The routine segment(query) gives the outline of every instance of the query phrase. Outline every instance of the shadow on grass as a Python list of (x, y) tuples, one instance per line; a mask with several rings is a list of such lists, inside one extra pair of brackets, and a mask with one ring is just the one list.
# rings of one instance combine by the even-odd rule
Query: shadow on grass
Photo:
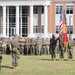
[(13, 69), (13, 67), (7, 66), (0, 66), (3, 68), (8, 68)]
[[(50, 61), (70, 61), (67, 59), (62, 59), (64, 60), (58, 59), (53, 60), (51, 59), (41, 59), (39, 60)], [(75, 61), (75, 60), (71, 60), (74, 61)]]

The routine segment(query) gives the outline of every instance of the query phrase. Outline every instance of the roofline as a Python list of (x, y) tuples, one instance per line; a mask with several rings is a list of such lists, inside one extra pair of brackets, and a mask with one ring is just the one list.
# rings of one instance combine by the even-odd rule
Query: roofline
[(50, 0), (53, 2), (75, 2), (75, 0)]

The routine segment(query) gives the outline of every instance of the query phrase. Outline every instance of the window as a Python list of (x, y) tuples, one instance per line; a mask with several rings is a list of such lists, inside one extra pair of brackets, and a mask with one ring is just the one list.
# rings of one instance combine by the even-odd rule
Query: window
[(37, 26), (33, 26), (33, 33), (38, 33), (38, 27)]
[(44, 33), (44, 26), (42, 24), (41, 29), (41, 33)]
[(33, 12), (34, 14), (38, 14), (38, 7), (36, 6), (33, 7)]
[(42, 14), (44, 14), (44, 6), (42, 6)]
[(68, 35), (70, 31), (70, 34), (73, 34), (73, 26), (70, 26), (70, 30), (69, 27), (68, 25)]
[[(21, 9), (22, 14), (20, 12), (20, 15), (22, 15), (22, 24), (22, 28), (19, 29), (23, 31), (21, 33), (22, 37), (27, 37), (28, 35), (28, 6), (22, 6), (22, 11)], [(21, 26), (21, 25), (20, 24), (20, 26)]]
[(9, 21), (10, 23), (14, 23), (14, 25), (16, 20), (14, 19), (16, 19), (13, 15), (12, 17), (9, 17)]
[(73, 14), (73, 5), (67, 5), (66, 8), (66, 14)]
[(62, 6), (56, 6), (56, 14), (60, 14), (60, 9), (62, 9)]
[(9, 6), (9, 27), (12, 28), (10, 27), (15, 27), (16, 21), (16, 7), (14, 6)]
[(28, 18), (25, 16), (22, 17), (22, 22), (23, 24), (28, 22)]
[(27, 16), (28, 14), (28, 6), (22, 6), (22, 16)]
[[(70, 34), (73, 34), (73, 26), (70, 26), (70, 29), (69, 28), (69, 26), (67, 26), (68, 30), (68, 35), (69, 33), (69, 29), (70, 31)], [(56, 33), (59, 33), (59, 26), (56, 26)]]
[[(15, 34), (15, 27), (16, 27), (16, 7), (15, 6), (8, 6), (6, 7), (6, 35), (8, 35), (10, 37), (10, 36), (13, 36)], [(8, 28), (8, 18), (9, 18), (9, 28)], [(8, 30), (10, 31), (8, 32)], [(9, 34), (9, 35), (8, 34)]]
[(10, 6), (9, 9), (9, 14), (12, 15), (16, 14), (16, 10), (15, 6)]
[(56, 33), (59, 33), (59, 26), (56, 26)]

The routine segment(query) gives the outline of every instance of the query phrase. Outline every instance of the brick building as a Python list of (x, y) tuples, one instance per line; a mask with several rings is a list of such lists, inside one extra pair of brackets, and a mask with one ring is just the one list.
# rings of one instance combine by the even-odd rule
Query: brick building
[(15, 34), (18, 34), (19, 36), (26, 37), (33, 37), (34, 35), (34, 34), (38, 33), (42, 33), (45, 37), (49, 36), (49, 34), (55, 33), (59, 34), (60, 16), (60, 7), (64, 10), (65, 10), (66, 17), (67, 23), (67, 25), (68, 29), (71, 34), (75, 34), (75, 0), (0, 0), (0, 35), (4, 37), (11, 37)]

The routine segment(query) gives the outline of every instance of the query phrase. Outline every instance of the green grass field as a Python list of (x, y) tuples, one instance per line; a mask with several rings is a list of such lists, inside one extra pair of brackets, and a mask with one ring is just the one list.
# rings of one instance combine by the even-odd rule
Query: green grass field
[[(38, 56), (40, 55), (35, 56), (33, 55), (29, 56), (25, 56), (21, 55), (20, 58), (19, 63), (19, 67), (18, 68), (14, 70), (13, 68), (12, 70), (11, 60), (12, 62), (11, 55), (3, 55), (2, 65), (2, 69), (0, 73), (0, 75), (75, 75), (75, 52), (74, 50), (73, 57), (73, 61), (68, 61), (67, 59), (67, 55), (65, 52), (65, 57), (64, 61), (60, 61), (57, 53), (57, 60), (56, 61), (52, 61), (51, 58), (51, 56), (50, 55), (46, 55)], [(75, 51), (75, 48), (74, 49)]]

